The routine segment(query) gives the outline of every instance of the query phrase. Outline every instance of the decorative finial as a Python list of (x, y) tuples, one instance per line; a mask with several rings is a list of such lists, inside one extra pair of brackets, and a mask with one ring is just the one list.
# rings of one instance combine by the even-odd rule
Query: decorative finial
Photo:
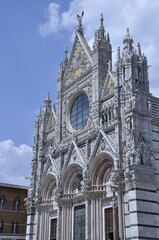
[(130, 39), (129, 27), (128, 29), (127, 27), (127, 38)]
[(48, 92), (46, 97), (44, 101), (46, 103), (47, 102), (51, 102), (50, 96), (49, 92)]
[(107, 35), (107, 40), (110, 44), (110, 37), (108, 32)]
[(39, 113), (39, 118), (42, 114), (42, 106), (40, 106)]
[(53, 105), (53, 109), (56, 114), (56, 103), (54, 101)]
[(112, 64), (110, 59), (109, 58), (108, 65), (108, 71), (112, 71)]
[(121, 60), (120, 59), (120, 47), (118, 47), (117, 54), (117, 61)]
[(139, 41), (137, 46), (138, 48), (138, 55), (141, 56), (142, 55), (141, 51), (141, 47)]
[(69, 58), (68, 57), (68, 49), (66, 45), (65, 50), (65, 59)]
[(47, 97), (50, 101), (50, 95), (48, 91), (47, 96)]
[(101, 22), (101, 27), (103, 27), (104, 18), (103, 17), (103, 13), (101, 13), (100, 24)]
[(132, 46), (133, 42), (133, 39), (131, 35), (130, 37), (129, 28), (127, 28), (127, 33), (125, 37), (123, 38), (124, 48), (124, 49), (128, 49), (130, 51), (134, 50), (133, 49), (133, 44)]
[(50, 111), (51, 107), (51, 101), (52, 103), (50, 96), (49, 91), (44, 101), (44, 111), (45, 113), (49, 111)]

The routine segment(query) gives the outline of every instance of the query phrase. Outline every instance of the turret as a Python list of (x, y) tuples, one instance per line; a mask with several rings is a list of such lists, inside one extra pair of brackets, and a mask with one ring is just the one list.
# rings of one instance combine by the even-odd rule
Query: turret
[(44, 101), (44, 107), (42, 108), (40, 108), (39, 114), (36, 119), (35, 124), (34, 136), (33, 151), (33, 164), (37, 163), (36, 164), (36, 169), (38, 166), (39, 170), (39, 175), (41, 171), (41, 162), (43, 158), (44, 149), (43, 149), (45, 144), (46, 132), (49, 121), (52, 111), (52, 102), (49, 93), (48, 93)]
[(130, 53), (134, 52), (133, 51), (133, 44), (132, 46), (133, 42), (133, 39), (131, 35), (130, 37), (129, 30), (130, 29), (127, 29), (127, 33), (123, 40), (124, 47), (123, 48), (123, 53), (129, 52)]
[[(130, 34), (128, 29), (127, 28), (127, 32), (123, 40), (123, 45), (122, 56), (120, 53), (120, 48), (118, 48), (117, 53), (117, 61), (115, 64), (115, 69), (120, 72), (121, 76), (120, 80), (124, 83), (124, 81), (129, 81), (129, 89), (134, 95), (136, 90), (141, 91), (141, 87), (143, 89), (145, 93), (149, 94), (148, 72), (147, 60), (145, 56), (142, 53), (140, 43), (138, 43), (137, 47), (137, 51), (133, 46), (133, 38)], [(130, 88), (131, 85), (131, 90)]]
[(51, 104), (52, 102), (50, 98), (49, 91), (48, 94), (45, 99), (44, 102), (44, 110), (45, 114), (50, 114), (52, 108)]
[[(106, 49), (109, 56), (106, 58), (109, 58), (110, 61), (111, 59), (111, 55), (112, 47), (111, 47), (109, 34), (108, 32), (106, 36), (105, 34), (104, 21), (103, 14), (101, 14), (100, 22), (100, 26), (98, 30), (95, 33), (94, 41), (93, 46), (93, 51), (94, 53), (100, 49), (106, 48), (104, 49)], [(107, 60), (108, 63), (108, 59)]]
[(121, 131), (123, 136), (123, 143), (125, 140), (125, 145), (123, 149), (123, 154), (125, 161), (126, 167), (130, 164), (141, 164), (150, 165), (150, 160), (146, 160), (146, 158), (142, 161), (140, 156), (142, 151), (142, 147), (146, 142), (147, 148), (151, 149), (151, 144), (147, 137), (150, 135), (150, 112), (148, 108), (149, 87), (148, 78), (148, 72), (147, 61), (146, 57), (142, 53), (140, 44), (139, 42), (136, 49), (134, 49), (133, 44), (133, 39), (129, 32), (129, 29), (127, 29), (127, 33), (123, 40), (124, 47), (123, 45), (122, 55), (120, 55), (120, 50), (118, 47), (117, 54), (117, 61), (115, 66), (116, 70), (116, 81), (118, 84), (116, 93), (118, 93), (118, 97), (120, 100), (118, 107), (121, 114), (122, 114), (121, 125)]
[(100, 21), (100, 25), (98, 29), (95, 33), (94, 41), (93, 46), (93, 64), (96, 69), (97, 69), (98, 73), (98, 80), (99, 82), (97, 88), (100, 94), (102, 90), (104, 82), (108, 72), (108, 63), (112, 65), (112, 47), (110, 43), (110, 40), (109, 33), (105, 34), (105, 32), (103, 14), (101, 14)]

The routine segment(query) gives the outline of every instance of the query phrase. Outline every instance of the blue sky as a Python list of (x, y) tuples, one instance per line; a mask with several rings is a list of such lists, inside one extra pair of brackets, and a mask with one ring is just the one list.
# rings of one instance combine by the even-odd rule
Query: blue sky
[(84, 10), (83, 26), (87, 40), (91, 45), (94, 37), (94, 31), (98, 28), (100, 15), (103, 11), (106, 29), (110, 34), (111, 41), (114, 52), (114, 60), (116, 55), (116, 50), (119, 45), (122, 49), (122, 40), (127, 28), (130, 28), (130, 32), (133, 36), (134, 40), (134, 47), (136, 47), (138, 40), (141, 44), (142, 50), (148, 58), (149, 65), (151, 65), (149, 73), (150, 84), (152, 93), (159, 97), (159, 82), (158, 77), (159, 59), (158, 55), (159, 51), (159, 33), (158, 29), (159, 23), (159, 0), (150, 0), (100, 0), (96, 1), (92, 0), (59, 0), (55, 1), (47, 0), (0, 0), (0, 105), (1, 112), (0, 131), (0, 162), (1, 166), (0, 181), (12, 183), (27, 184), (23, 177), (30, 174), (31, 153), (31, 149), (33, 137), (33, 129), (35, 117), (39, 109), (40, 105), (43, 105), (43, 100), (49, 91), (52, 98), (55, 102), (56, 96), (56, 83), (59, 65), (63, 58), (65, 46), (71, 49), (73, 38), (73, 34), (77, 24), (76, 15)]

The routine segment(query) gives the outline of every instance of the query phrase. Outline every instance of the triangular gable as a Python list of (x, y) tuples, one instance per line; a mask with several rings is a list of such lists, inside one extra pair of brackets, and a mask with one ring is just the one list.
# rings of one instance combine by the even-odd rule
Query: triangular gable
[(104, 84), (103, 90), (102, 93), (102, 97), (104, 97), (111, 94), (112, 92), (113, 94), (114, 87), (114, 83), (113, 74), (112, 76), (111, 72), (108, 72), (105, 83)]
[(52, 131), (50, 130), (54, 129), (56, 122), (56, 118), (54, 110), (52, 108), (52, 112), (48, 123), (47, 130), (48, 131)]
[(44, 168), (43, 177), (44, 177), (51, 172), (55, 174), (54, 175), (58, 177), (60, 175), (60, 171), (59, 164), (58, 165), (59, 160), (52, 158), (51, 154), (49, 155), (48, 156), (47, 161), (45, 166)]
[(100, 131), (100, 132), (102, 135), (106, 143), (109, 147), (111, 152), (114, 154), (115, 154), (117, 150), (116, 151), (116, 147), (113, 140), (110, 135), (109, 135), (105, 133), (101, 130)]
[(72, 145), (71, 143), (70, 149), (67, 156), (66, 161), (65, 161), (63, 169), (65, 169), (70, 165), (73, 163), (75, 163), (85, 166), (86, 164), (86, 162), (83, 154), (78, 147), (74, 141), (72, 139)]
[(114, 142), (111, 137), (112, 136), (110, 136), (102, 131), (101, 129), (100, 132), (96, 140), (96, 144), (95, 142), (94, 147), (92, 150), (90, 157), (90, 161), (92, 161), (93, 158), (101, 152), (104, 151), (110, 152), (111, 154), (115, 154), (117, 150), (116, 149)]
[(88, 70), (91, 66), (92, 62), (91, 53), (91, 51), (84, 37), (80, 36), (80, 34), (76, 33), (76, 35), (74, 43), (70, 57), (69, 61), (68, 66), (65, 77), (65, 85), (67, 85), (69, 84), (82, 74)]

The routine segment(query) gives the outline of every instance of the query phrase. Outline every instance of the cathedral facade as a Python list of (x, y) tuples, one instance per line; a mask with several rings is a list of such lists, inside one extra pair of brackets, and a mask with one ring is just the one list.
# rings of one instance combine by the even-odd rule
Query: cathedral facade
[(96, 31), (92, 50), (89, 46), (84, 36), (82, 25), (82, 16), (77, 16), (79, 23), (75, 35), (74, 43), (69, 57), (66, 49), (64, 59), (61, 63), (57, 83), (57, 95), (56, 104), (52, 104), (49, 94), (44, 101), (44, 106), (40, 111), (35, 122), (31, 181), (26, 202), (28, 215), (27, 220), (27, 240), (90, 240), (159, 239), (159, 98), (154, 97), (149, 91), (149, 85), (147, 60), (142, 51), (139, 43), (136, 50), (133, 45), (133, 40), (128, 29), (123, 41), (123, 50), (117, 49), (117, 60), (112, 68), (112, 49), (109, 34), (105, 32), (102, 14), (99, 29)]

